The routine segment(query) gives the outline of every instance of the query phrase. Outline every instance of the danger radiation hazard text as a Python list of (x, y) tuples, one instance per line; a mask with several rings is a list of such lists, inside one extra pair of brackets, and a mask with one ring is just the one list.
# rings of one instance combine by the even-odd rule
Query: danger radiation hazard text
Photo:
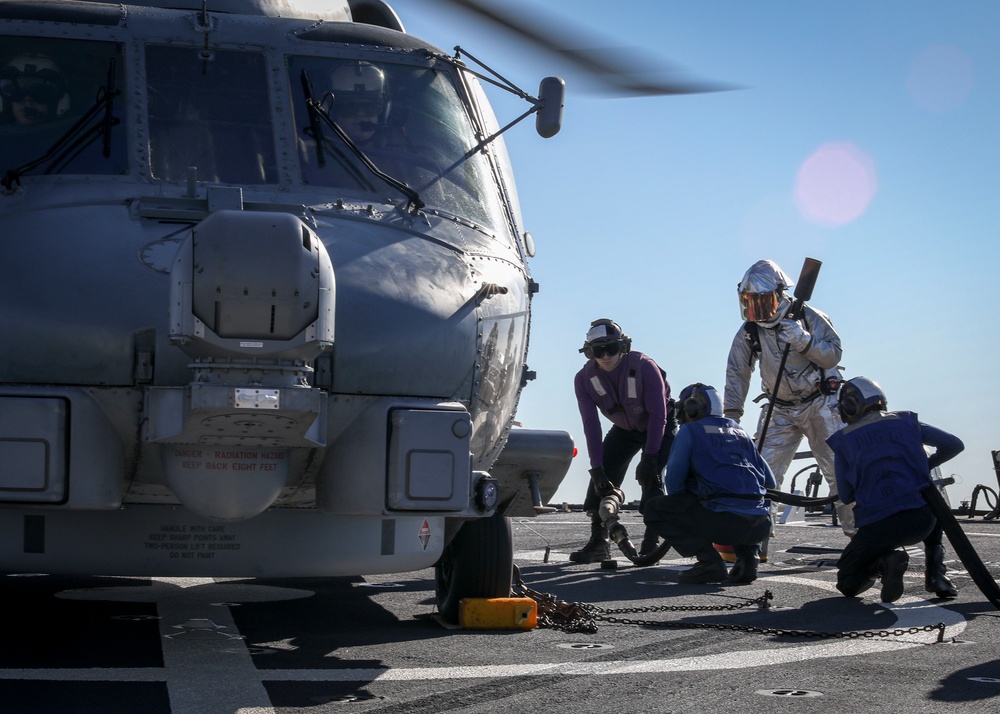
[(173, 453), (181, 468), (187, 470), (226, 472), (241, 472), (246, 473), (276, 471), (287, 455), (281, 451), (262, 451), (231, 449), (175, 448)]

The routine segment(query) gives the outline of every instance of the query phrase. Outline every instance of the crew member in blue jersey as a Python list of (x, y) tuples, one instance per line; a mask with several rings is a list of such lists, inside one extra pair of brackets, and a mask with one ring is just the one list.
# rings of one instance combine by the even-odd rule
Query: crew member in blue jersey
[(698, 383), (686, 387), (679, 396), (677, 406), (680, 427), (671, 450), (664, 479), (666, 495), (649, 500), (643, 520), (683, 556), (697, 558), (697, 564), (679, 575), (679, 581), (685, 583), (704, 583), (719, 582), (727, 578), (726, 565), (712, 543), (732, 544), (737, 559), (728, 575), (729, 581), (747, 583), (756, 580), (761, 543), (771, 530), (770, 504), (765, 491), (777, 487), (774, 474), (757, 450), (751, 438), (734, 420), (723, 416), (723, 402), (714, 387)]
[[(846, 505), (852, 503), (857, 530), (838, 562), (838, 590), (847, 596), (855, 596), (867, 590), (880, 578), (882, 602), (894, 602), (904, 593), (903, 577), (910, 559), (902, 546), (924, 542), (926, 559), (925, 588), (943, 598), (954, 598), (958, 593), (947, 576), (943, 558), (942, 528), (920, 492), (931, 484), (930, 471), (962, 451), (965, 446), (957, 436), (920, 422), (914, 412), (888, 412), (885, 393), (876, 382), (865, 377), (855, 377), (842, 384), (838, 397), (838, 410), (846, 426), (827, 439), (835, 455), (835, 469), (839, 496)], [(925, 445), (936, 450), (929, 458)]]
[[(610, 543), (608, 531), (598, 512), (600, 500), (622, 485), (630, 463), (636, 454), (642, 452), (635, 474), (641, 490), (640, 512), (650, 496), (662, 494), (661, 472), (666, 463), (677, 426), (665, 373), (650, 356), (631, 349), (631, 340), (613, 320), (601, 319), (592, 322), (581, 351), (589, 360), (575, 376), (574, 385), (589, 457), (591, 481), (584, 502), (584, 510), (591, 519), (591, 537), (581, 550), (570, 553), (570, 561), (582, 563), (598, 562), (610, 558)], [(657, 533), (647, 529), (639, 550), (640, 555), (647, 555), (657, 548)], [(601, 414), (613, 424), (602, 438)]]

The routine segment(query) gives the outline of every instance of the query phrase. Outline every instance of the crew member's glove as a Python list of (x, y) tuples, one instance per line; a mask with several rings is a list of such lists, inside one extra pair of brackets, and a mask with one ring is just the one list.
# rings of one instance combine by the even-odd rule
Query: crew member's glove
[(788, 319), (782, 319), (779, 325), (779, 335), (782, 340), (791, 345), (792, 348), (801, 353), (807, 350), (811, 343), (812, 337), (810, 333), (806, 332), (802, 326), (796, 321)]
[(611, 493), (614, 487), (606, 476), (603, 467), (598, 466), (589, 470), (591, 481), (599, 497), (602, 498)]
[(734, 421), (739, 424), (743, 413), (742, 411), (733, 409), (724, 410), (724, 416)]
[(624, 505), (624, 495), (623, 491), (615, 487), (613, 483), (606, 477), (603, 467), (596, 467), (589, 470), (592, 482), (599, 499), (603, 499), (614, 494), (620, 503)]
[(657, 485), (658, 471), (656, 463), (657, 459), (657, 454), (643, 454), (636, 469), (636, 479), (644, 492), (651, 489), (655, 489)]

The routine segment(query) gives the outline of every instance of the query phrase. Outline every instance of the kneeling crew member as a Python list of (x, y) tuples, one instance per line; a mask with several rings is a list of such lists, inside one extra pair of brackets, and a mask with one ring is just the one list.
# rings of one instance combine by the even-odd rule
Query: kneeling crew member
[(766, 497), (766, 489), (777, 487), (774, 474), (759, 453), (749, 435), (733, 420), (723, 416), (723, 401), (713, 387), (698, 383), (686, 387), (681, 393), (677, 403), (680, 426), (670, 453), (664, 481), (667, 495), (650, 498), (644, 514), (644, 522), (683, 556), (697, 558), (698, 564), (680, 574), (678, 580), (683, 583), (702, 583), (719, 582), (727, 578), (726, 565), (712, 543), (732, 543), (737, 560), (728, 575), (730, 582), (751, 582), (756, 580), (761, 542), (771, 531), (770, 504)]
[[(920, 422), (914, 412), (888, 412), (885, 394), (879, 384), (865, 377), (855, 377), (843, 383), (838, 396), (838, 410), (846, 426), (827, 440), (834, 453), (838, 493), (845, 504), (853, 503), (857, 533), (848, 544), (838, 562), (837, 588), (846, 596), (855, 596), (867, 590), (880, 578), (882, 602), (895, 602), (904, 592), (903, 576), (910, 560), (902, 546), (924, 542), (926, 559), (925, 589), (944, 598), (956, 597), (957, 591), (947, 576), (943, 557), (942, 528), (920, 492), (931, 483), (930, 471), (964, 450), (963, 442), (952, 434)], [(924, 445), (935, 447), (935, 453), (928, 458)]]

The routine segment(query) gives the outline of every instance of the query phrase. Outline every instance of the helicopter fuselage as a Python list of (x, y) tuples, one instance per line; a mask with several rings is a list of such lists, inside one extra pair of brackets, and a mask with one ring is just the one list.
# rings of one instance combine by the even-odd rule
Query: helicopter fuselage
[[(355, 23), (96, 3), (12, 2), (0, 7), (0, 58), (29, 57), (0, 78), (0, 171), (0, 335), (0, 571), (140, 575), (281, 576), (348, 575), (408, 571), (431, 566), (462, 522), (498, 514), (529, 514), (557, 489), (574, 451), (568, 434), (513, 429), (518, 399), (526, 380), (532, 282), (511, 169), (497, 126), (478, 81), (442, 52), (400, 31)], [(31, 124), (19, 123), (11, 109), (33, 90), (49, 100), (47, 114)]]

